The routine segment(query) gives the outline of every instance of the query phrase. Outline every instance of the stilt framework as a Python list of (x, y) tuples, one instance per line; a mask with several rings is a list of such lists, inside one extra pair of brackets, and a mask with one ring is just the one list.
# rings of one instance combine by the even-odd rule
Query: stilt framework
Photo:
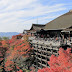
[(37, 43), (30, 42), (32, 47), (34, 48), (34, 53), (33, 53), (35, 58), (33, 66), (38, 69), (44, 68), (45, 67), (49, 67), (48, 62), (52, 54), (56, 55), (57, 56), (58, 56), (59, 46), (45, 45), (43, 42), (42, 44), (37, 42)]

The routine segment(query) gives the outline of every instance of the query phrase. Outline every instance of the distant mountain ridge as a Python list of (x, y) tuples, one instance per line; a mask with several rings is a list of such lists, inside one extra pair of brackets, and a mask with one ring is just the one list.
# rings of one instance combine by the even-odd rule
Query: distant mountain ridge
[(0, 32), (0, 37), (12, 37), (13, 35), (17, 35), (21, 33), (15, 32)]

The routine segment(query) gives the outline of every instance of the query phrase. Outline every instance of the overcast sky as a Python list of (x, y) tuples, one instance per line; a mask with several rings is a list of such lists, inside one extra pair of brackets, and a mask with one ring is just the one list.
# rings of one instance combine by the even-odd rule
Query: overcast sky
[(72, 0), (0, 0), (0, 32), (23, 32), (24, 29), (30, 29), (30, 28), (33, 22), (34, 23), (36, 24), (38, 20), (38, 24), (45, 24), (59, 16), (67, 12), (71, 9), (72, 9)]

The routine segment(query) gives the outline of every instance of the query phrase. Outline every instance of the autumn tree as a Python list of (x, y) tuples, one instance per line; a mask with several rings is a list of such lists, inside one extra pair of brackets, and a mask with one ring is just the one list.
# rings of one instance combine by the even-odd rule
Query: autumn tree
[(7, 49), (7, 48), (0, 46), (0, 72), (5, 71), (4, 67), (5, 68), (5, 67), (4, 64), (5, 66), (4, 62), (5, 60), (5, 56)]
[[(15, 70), (13, 71), (18, 72), (16, 71), (17, 69), (17, 65), (20, 69), (19, 70), (29, 69), (27, 68), (32, 64), (30, 64), (32, 60), (31, 61), (32, 57), (31, 59), (31, 54), (32, 48), (31, 48), (29, 43), (27, 39), (25, 39), (27, 38), (29, 37), (25, 37), (25, 38), (24, 40), (20, 39), (19, 38), (21, 37), (18, 35), (14, 36), (13, 35), (12, 39), (9, 40), (9, 42), (10, 48), (6, 51), (6, 55), (5, 58), (6, 56), (5, 61), (5, 70), (7, 71), (11, 71)], [(15, 36), (19, 36), (20, 37), (17, 37)]]

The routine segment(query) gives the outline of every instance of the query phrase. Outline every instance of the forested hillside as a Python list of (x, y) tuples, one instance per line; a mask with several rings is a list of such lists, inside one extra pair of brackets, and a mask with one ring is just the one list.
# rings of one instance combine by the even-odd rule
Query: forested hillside
[[(23, 35), (25, 36), (19, 35), (15, 35), (17, 36), (12, 36), (12, 39), (6, 40), (2, 40), (0, 43), (0, 72), (6, 72), (4, 71), (9, 72), (22, 72), (29, 71), (29, 69), (31, 65), (33, 58), (31, 57), (31, 53), (33, 48), (31, 48), (29, 43), (28, 40), (28, 35)], [(24, 40), (21, 39), (23, 36)]]

